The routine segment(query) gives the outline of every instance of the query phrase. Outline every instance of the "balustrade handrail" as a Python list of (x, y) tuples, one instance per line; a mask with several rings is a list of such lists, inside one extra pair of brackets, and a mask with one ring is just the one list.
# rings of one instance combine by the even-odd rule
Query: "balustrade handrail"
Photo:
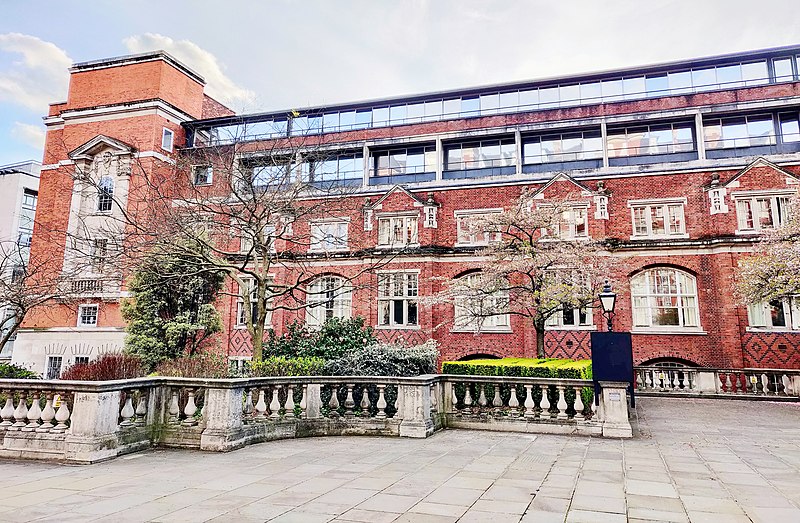
[(593, 382), (591, 379), (575, 379), (536, 377), (506, 376), (484, 376), (470, 375), (448, 374), (441, 374), (437, 375), (443, 382), (456, 382), (485, 383), (509, 385), (523, 384), (549, 385), (570, 387), (583, 386), (592, 386)]
[(695, 372), (738, 373), (779, 373), (789, 375), (800, 375), (800, 369), (761, 368), (740, 368), (718, 367), (673, 367), (651, 366), (635, 366), (634, 370), (658, 371), (665, 372), (669, 371), (676, 372), (686, 372), (690, 373)]

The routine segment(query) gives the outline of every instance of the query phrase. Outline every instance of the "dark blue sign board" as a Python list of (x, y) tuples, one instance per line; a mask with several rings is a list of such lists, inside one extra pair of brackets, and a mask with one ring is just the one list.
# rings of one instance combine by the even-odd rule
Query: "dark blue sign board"
[(635, 408), (634, 389), (634, 380), (632, 346), (631, 336), (630, 332), (591, 332), (591, 341), (592, 372), (595, 385), (595, 399), (599, 393), (598, 381), (607, 381), (628, 382), (631, 401), (631, 406)]

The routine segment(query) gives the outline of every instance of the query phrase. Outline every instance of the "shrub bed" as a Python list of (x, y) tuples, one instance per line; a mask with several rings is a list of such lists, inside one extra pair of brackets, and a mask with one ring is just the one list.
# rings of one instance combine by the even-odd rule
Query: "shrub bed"
[(37, 373), (15, 364), (5, 363), (0, 363), (0, 378), (5, 379), (39, 379), (39, 375)]
[(88, 363), (76, 364), (69, 367), (61, 374), (60, 379), (67, 380), (92, 381), (101, 381), (127, 379), (141, 377), (146, 374), (142, 360), (137, 356), (126, 354), (118, 354), (105, 354)]
[(471, 375), (533, 377), (572, 379), (592, 379), (591, 360), (549, 359), (521, 358), (503, 358), (465, 361), (443, 362), (442, 372), (446, 374)]
[(304, 376), (321, 375), (325, 363), (324, 359), (316, 357), (299, 357), (269, 356), (260, 361), (254, 362), (250, 365), (248, 375), (256, 377)]

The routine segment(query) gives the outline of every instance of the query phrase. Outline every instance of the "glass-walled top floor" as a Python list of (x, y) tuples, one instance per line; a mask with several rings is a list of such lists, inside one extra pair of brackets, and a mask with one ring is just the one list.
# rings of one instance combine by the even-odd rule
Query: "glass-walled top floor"
[(463, 118), (644, 99), (662, 96), (698, 93), (715, 90), (748, 87), (800, 80), (800, 53), (777, 57), (684, 68), (673, 67), (667, 70), (616, 75), (612, 73), (585, 81), (553, 82), (513, 87), (498, 87), (449, 95), (445, 93), (394, 101), (376, 102), (336, 110), (314, 109), (215, 120), (207, 125), (200, 121), (187, 124), (195, 145), (216, 145), (241, 141), (316, 134)]

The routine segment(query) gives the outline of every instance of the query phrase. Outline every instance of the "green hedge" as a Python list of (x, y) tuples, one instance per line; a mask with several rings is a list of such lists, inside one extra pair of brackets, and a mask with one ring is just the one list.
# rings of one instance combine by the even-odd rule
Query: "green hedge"
[(466, 361), (444, 362), (441, 371), (446, 374), (471, 375), (500, 376), (541, 377), (548, 378), (577, 379), (592, 379), (591, 360), (552, 359), (518, 358), (504, 358), (502, 359), (487, 359)]

